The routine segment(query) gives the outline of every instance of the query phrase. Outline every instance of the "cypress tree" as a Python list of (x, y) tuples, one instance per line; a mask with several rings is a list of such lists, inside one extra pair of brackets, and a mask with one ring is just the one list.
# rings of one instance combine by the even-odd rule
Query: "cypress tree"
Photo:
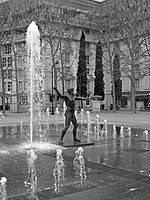
[(96, 59), (95, 74), (95, 78), (94, 91), (94, 95), (98, 95), (102, 96), (102, 100), (104, 100), (105, 96), (104, 87), (105, 86), (104, 79), (103, 67), (102, 60), (103, 53), (102, 49), (102, 45), (100, 41), (99, 41), (97, 45), (96, 46)]
[(113, 65), (113, 71), (114, 81), (115, 89), (116, 99), (116, 103), (119, 104), (121, 99), (122, 93), (122, 80), (119, 78), (121, 78), (120, 65), (120, 59), (118, 54), (116, 53), (114, 58)]
[(79, 58), (78, 64), (77, 79), (77, 92), (78, 92), (80, 96), (85, 97), (87, 96), (87, 81), (86, 66), (86, 46), (85, 35), (83, 31), (82, 30), (82, 34), (80, 40)]

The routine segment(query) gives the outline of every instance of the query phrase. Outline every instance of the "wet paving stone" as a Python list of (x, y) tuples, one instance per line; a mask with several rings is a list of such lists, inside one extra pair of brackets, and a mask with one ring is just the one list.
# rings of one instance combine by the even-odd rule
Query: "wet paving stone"
[(121, 151), (127, 151), (133, 153), (142, 153), (149, 152), (150, 150), (137, 148), (132, 148), (130, 149), (124, 149)]
[[(63, 196), (72, 194), (87, 191), (85, 190), (89, 190), (95, 188), (95, 186), (94, 185), (90, 185), (90, 183), (86, 184), (87, 185), (80, 186), (80, 183), (75, 183), (77, 184), (73, 184), (67, 185), (62, 188), (61, 188), (59, 192), (55, 192), (54, 189), (54, 188), (44, 190), (37, 192), (37, 194), (36, 195), (38, 200), (46, 200), (53, 199), (58, 197), (62, 197)], [(17, 197), (13, 197), (7, 198), (10, 200), (32, 200), (30, 199), (34, 200), (34, 198), (29, 194), (23, 194), (25, 195), (15, 196)]]
[[(93, 162), (88, 161), (84, 161), (86, 162), (86, 167), (91, 168), (91, 169), (100, 171), (104, 173), (111, 174), (125, 178), (132, 179), (130, 180), (140, 181), (147, 184), (150, 184), (150, 177), (145, 175), (136, 173), (131, 171), (129, 171), (122, 169), (114, 168), (114, 167), (102, 164), (98, 164)], [(73, 160), (72, 157), (68, 156), (64, 156), (64, 159), (69, 162)], [(46, 154), (46, 155), (54, 157), (54, 154)]]
[[(134, 182), (128, 180), (124, 181), (124, 180), (112, 185), (107, 185), (102, 187), (96, 188), (87, 191), (81, 192), (83, 193), (78, 193), (69, 195), (69, 199), (73, 200), (82, 198), (84, 200), (104, 200), (111, 199), (115, 200), (115, 199), (119, 200), (120, 197), (120, 200), (124, 199), (131, 199), (135, 197), (135, 196), (139, 196), (146, 190), (141, 190), (145, 187), (142, 186), (142, 184)], [(149, 190), (149, 187), (146, 189)]]
[(139, 140), (139, 141), (144, 142), (150, 142), (150, 140), (141, 140), (143, 139)]
[(17, 196), (8, 198), (10, 200), (28, 200), (32, 198), (28, 195), (19, 195), (21, 196)]
[[(37, 159), (35, 165), (38, 182), (38, 189), (37, 196), (38, 200), (48, 200), (52, 199), (67, 200), (80, 200), (78, 199), (87, 200), (150, 200), (150, 177), (145, 174), (149, 174), (150, 158), (147, 156), (150, 150), (149, 142), (142, 141), (142, 131), (140, 137), (127, 138), (127, 133), (125, 138), (116, 138), (116, 140), (112, 138), (112, 134), (109, 136), (108, 140), (94, 141), (95, 145), (88, 146), (84, 146), (85, 163), (87, 178), (84, 185), (81, 187), (79, 182), (77, 183), (73, 166), (73, 162), (75, 154), (75, 150), (77, 150), (78, 146), (71, 147), (63, 151), (63, 155), (65, 166), (65, 182), (59, 193), (55, 193), (54, 186), (53, 168), (56, 160), (56, 151), (37, 152)], [(28, 193), (28, 189), (23, 185), (28, 176), (28, 169), (26, 157), (26, 152), (19, 154), (17, 152), (13, 154), (11, 150), (10, 155), (0, 154), (1, 173), (0, 177), (5, 176), (8, 178), (8, 182), (7, 186), (8, 192), (8, 200), (34, 200)], [(12, 149), (17, 144), (17, 140), (10, 134), (6, 134), (11, 136), (7, 141), (6, 138), (2, 141), (4, 145), (11, 145)], [(48, 138), (53, 138), (56, 143), (60, 133), (56, 133), (53, 129), (51, 136)], [(72, 141), (72, 134), (69, 133), (68, 142)], [(50, 129), (56, 128), (55, 126), (51, 126)], [(18, 138), (20, 136), (16, 134)]]
[(137, 194), (134, 192), (127, 192), (129, 193), (120, 194), (116, 196), (112, 196), (105, 198), (100, 199), (102, 200), (147, 200), (150, 198), (147, 196), (145, 196)]

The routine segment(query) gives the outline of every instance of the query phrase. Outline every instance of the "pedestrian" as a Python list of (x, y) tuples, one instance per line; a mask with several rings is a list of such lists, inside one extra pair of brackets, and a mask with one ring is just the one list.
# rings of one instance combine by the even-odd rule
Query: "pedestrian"
[(74, 93), (74, 88), (71, 88), (67, 90), (67, 95), (65, 96), (60, 94), (60, 92), (56, 89), (58, 88), (52, 88), (56, 91), (60, 98), (64, 99), (65, 101), (66, 106), (65, 117), (65, 126), (63, 130), (62, 131), (61, 137), (59, 143), (61, 145), (63, 145), (63, 139), (70, 125), (70, 122), (72, 122), (74, 127), (73, 128), (73, 140), (74, 144), (81, 142), (81, 140), (77, 139), (76, 135), (77, 133), (77, 126), (78, 128), (77, 120), (75, 114), (75, 100), (86, 100), (87, 98), (77, 96), (79, 97), (77, 97)]

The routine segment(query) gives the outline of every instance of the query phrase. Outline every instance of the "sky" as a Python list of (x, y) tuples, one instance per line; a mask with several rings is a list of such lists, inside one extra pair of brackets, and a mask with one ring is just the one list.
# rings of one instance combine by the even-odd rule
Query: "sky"
[(104, 0), (95, 0), (93, 1), (102, 2), (106, 0)]
[[(93, 1), (102, 2), (106, 0), (104, 0), (95, 0)], [(0, 0), (0, 3), (6, 1), (8, 0)]]
[(7, 1), (8, 0), (0, 0), (0, 3)]

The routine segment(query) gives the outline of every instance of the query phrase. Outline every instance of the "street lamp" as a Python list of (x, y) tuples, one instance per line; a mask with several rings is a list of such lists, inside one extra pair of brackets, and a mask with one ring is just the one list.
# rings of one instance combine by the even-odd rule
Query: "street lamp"
[(54, 107), (53, 94), (53, 78), (54, 74), (53, 69), (55, 65), (59, 63), (57, 60), (52, 66), (52, 110), (51, 115), (54, 115)]

